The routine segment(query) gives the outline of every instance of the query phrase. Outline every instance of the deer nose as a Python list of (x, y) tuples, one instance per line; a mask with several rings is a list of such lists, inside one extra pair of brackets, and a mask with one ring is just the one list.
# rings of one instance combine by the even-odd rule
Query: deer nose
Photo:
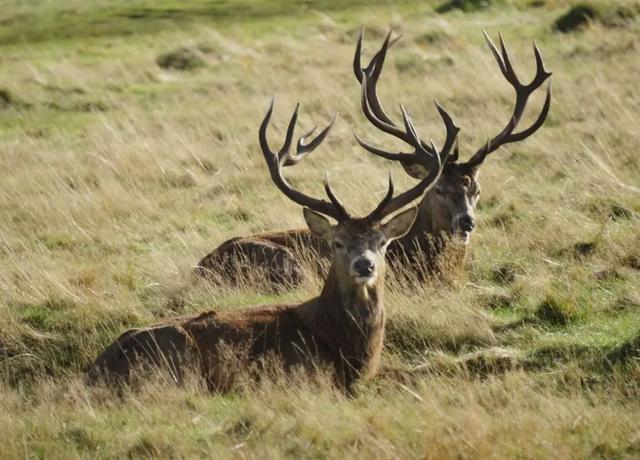
[(374, 273), (375, 265), (373, 261), (366, 258), (362, 258), (355, 261), (354, 265), (354, 269), (359, 276), (365, 277), (369, 277)]
[(459, 218), (459, 225), (460, 229), (467, 232), (471, 232), (475, 227), (475, 220), (472, 216), (468, 215), (466, 215)]

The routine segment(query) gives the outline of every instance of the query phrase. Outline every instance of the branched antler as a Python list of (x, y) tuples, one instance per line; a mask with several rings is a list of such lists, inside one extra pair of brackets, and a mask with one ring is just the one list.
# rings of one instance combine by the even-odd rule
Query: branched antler
[(545, 100), (542, 110), (531, 126), (518, 132), (513, 132), (522, 118), (529, 96), (543, 84), (552, 74), (544, 69), (544, 61), (535, 41), (533, 46), (536, 63), (536, 73), (530, 84), (524, 84), (520, 82), (512, 65), (502, 34), (500, 34), (500, 52), (485, 31), (483, 31), (485, 37), (493, 55), (497, 62), (502, 73), (506, 79), (513, 87), (516, 94), (516, 98), (513, 115), (503, 130), (494, 137), (486, 142), (484, 146), (477, 150), (466, 164), (473, 167), (480, 165), (488, 154), (505, 144), (522, 140), (528, 137), (540, 128), (548, 115), (551, 99), (551, 85), (548, 86)]
[[(514, 88), (516, 93), (515, 107), (511, 118), (503, 130), (477, 150), (465, 165), (471, 167), (477, 167), (483, 162), (487, 155), (505, 144), (522, 140), (530, 136), (542, 126), (549, 112), (551, 99), (551, 84), (547, 90), (546, 98), (541, 111), (536, 119), (529, 127), (518, 132), (514, 132), (520, 121), (525, 110), (528, 99), (551, 75), (544, 67), (543, 59), (539, 49), (534, 42), (534, 52), (536, 63), (536, 73), (530, 84), (522, 84), (516, 74), (502, 36), (500, 34), (500, 51), (483, 30), (486, 39), (503, 75)], [(391, 38), (391, 31), (386, 37), (381, 47), (366, 67), (362, 67), (361, 60), (362, 45), (364, 28), (357, 41), (353, 65), (355, 75), (362, 86), (362, 109), (368, 120), (379, 129), (415, 147), (410, 136), (393, 122), (382, 106), (377, 94), (377, 83), (383, 67), (388, 48), (401, 37)], [(414, 154), (392, 153), (373, 147), (358, 139), (359, 143), (366, 149), (374, 154), (390, 160), (400, 161), (407, 171), (415, 177), (422, 177), (423, 171), (413, 174), (411, 166), (420, 164), (419, 157)], [(457, 134), (459, 130), (455, 125), (448, 113), (436, 103), (437, 108), (446, 126), (447, 136), (441, 152), (453, 151), (449, 157), (449, 163), (458, 161)], [(431, 151), (431, 146), (423, 141), (419, 141), (422, 148)], [(362, 85), (364, 79), (367, 83)]]
[[(449, 136), (455, 138), (458, 130), (452, 121), (448, 124), (447, 139), (443, 151), (439, 152), (432, 140), (428, 148), (424, 148), (425, 143), (421, 140), (405, 108), (401, 103), (400, 107), (405, 128), (401, 137), (396, 135), (414, 148), (413, 153), (391, 153), (372, 146), (364, 142), (356, 135), (357, 142), (364, 148), (372, 153), (385, 158), (401, 161), (405, 164), (418, 164), (424, 167), (427, 173), (417, 185), (393, 198), (393, 184), (390, 177), (389, 181), (389, 190), (386, 196), (374, 211), (367, 217), (373, 221), (378, 221), (422, 196), (439, 178), (443, 166), (446, 162), (453, 140)], [(367, 96), (368, 76), (366, 72), (362, 77), (361, 85), (363, 106), (370, 108)], [(451, 120), (443, 109), (439, 108), (444, 119)]]
[[(402, 109), (405, 128), (404, 130), (395, 124), (384, 110), (377, 94), (377, 83), (381, 73), (389, 46), (396, 42), (400, 37), (391, 40), (391, 31), (387, 35), (381, 48), (374, 56), (366, 67), (362, 67), (361, 60), (362, 43), (364, 28), (358, 39), (354, 59), (354, 73), (361, 84), (361, 103), (363, 111), (368, 120), (380, 130), (401, 140), (414, 148), (414, 153), (390, 152), (372, 146), (356, 136), (357, 140), (362, 147), (374, 154), (390, 160), (399, 161), (407, 168), (415, 164), (426, 166), (423, 155), (417, 153), (423, 150), (437, 156), (438, 151), (433, 145), (413, 136), (407, 128), (404, 109)], [(436, 102), (436, 107), (445, 125), (446, 133), (446, 138), (440, 151), (448, 155), (455, 143), (459, 129), (455, 124), (451, 116)]]
[(331, 190), (328, 179), (325, 180), (325, 191), (330, 201), (314, 198), (294, 189), (283, 177), (281, 171), (282, 166), (296, 164), (320, 145), (333, 125), (337, 115), (333, 118), (329, 125), (313, 139), (305, 144), (304, 140), (314, 132), (315, 128), (298, 139), (295, 157), (291, 155), (290, 150), (297, 119), (300, 104), (298, 103), (289, 123), (284, 143), (281, 149), (276, 154), (271, 150), (266, 137), (266, 133), (274, 107), (275, 98), (273, 98), (259, 129), (259, 142), (273, 182), (286, 196), (296, 203), (333, 218), (340, 222), (348, 218), (348, 214)]

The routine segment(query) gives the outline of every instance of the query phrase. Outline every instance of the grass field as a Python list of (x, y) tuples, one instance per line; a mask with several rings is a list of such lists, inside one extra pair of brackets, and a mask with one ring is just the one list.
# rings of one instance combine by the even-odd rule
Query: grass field
[[(3, 0), (0, 19), (0, 458), (281, 458), (508, 458), (637, 458), (640, 454), (640, 109), (640, 4), (624, 0), (587, 4), (589, 21), (563, 34), (554, 23), (574, 5), (562, 0), (454, 2), (450, 9), (435, 1), (354, 1), (348, 8), (333, 0), (311, 2), (243, 1)], [(229, 237), (303, 225), (302, 212), (271, 185), (257, 145), (257, 129), (272, 94), (277, 95), (272, 143), (280, 142), (295, 102), (302, 102), (301, 129), (327, 122), (336, 110), (341, 115), (325, 146), (287, 173), (293, 183), (319, 195), (325, 169), (331, 173), (333, 186), (350, 208), (364, 213), (383, 195), (390, 167), (400, 188), (411, 183), (401, 170), (367, 154), (354, 143), (354, 131), (391, 148), (396, 144), (371, 128), (359, 109), (359, 89), (350, 69), (355, 39), (363, 23), (367, 26), (365, 49), (369, 57), (390, 26), (405, 35), (391, 52), (379, 89), (388, 109), (404, 102), (423, 136), (440, 142), (443, 130), (431, 100), (437, 99), (461, 125), (461, 155), (468, 155), (506, 124), (513, 98), (482, 37), (483, 27), (493, 38), (502, 30), (523, 81), (535, 70), (531, 42), (536, 40), (553, 75), (553, 104), (545, 126), (527, 141), (502, 149), (488, 157), (480, 178), (483, 189), (465, 277), (452, 285), (402, 286), (389, 279), (385, 300), (389, 318), (382, 376), (348, 399), (322, 383), (284, 378), (224, 395), (209, 395), (196, 383), (177, 388), (157, 381), (120, 399), (82, 385), (82, 369), (123, 330), (175, 315), (310, 298), (318, 293), (322, 281), (311, 275), (301, 288), (275, 296), (257, 286), (212, 286), (194, 279), (190, 272), (201, 257)], [(532, 114), (542, 102), (542, 93), (533, 102)]]

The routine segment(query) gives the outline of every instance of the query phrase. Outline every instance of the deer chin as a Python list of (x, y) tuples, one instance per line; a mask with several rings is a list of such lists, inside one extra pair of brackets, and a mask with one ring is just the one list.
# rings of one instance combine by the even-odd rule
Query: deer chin
[(470, 241), (471, 233), (471, 232), (458, 229), (453, 232), (452, 233), (452, 237), (453, 235), (455, 241), (464, 245), (468, 245)]
[(359, 286), (368, 285), (372, 285), (373, 284), (375, 280), (375, 276), (371, 275), (373, 276), (358, 276), (352, 277), (354, 284), (358, 285)]

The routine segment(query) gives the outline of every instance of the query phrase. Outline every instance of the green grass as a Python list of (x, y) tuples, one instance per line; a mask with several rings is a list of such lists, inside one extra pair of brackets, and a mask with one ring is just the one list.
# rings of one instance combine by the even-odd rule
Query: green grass
[[(576, 4), (565, 2), (505, 2), (475, 11), (435, 12), (442, 2), (344, 2), (170, 1), (10, 1), (0, 11), (0, 216), (0, 457), (96, 458), (149, 457), (208, 458), (356, 457), (499, 458), (632, 458), (638, 456), (640, 292), (639, 189), (637, 58), (640, 30), (634, 1), (598, 2), (598, 17), (573, 33), (555, 32), (554, 22)], [(272, 93), (278, 95), (270, 139), (279, 144), (294, 103), (301, 100), (301, 129), (327, 122), (336, 110), (341, 115), (325, 146), (287, 174), (295, 185), (320, 194), (325, 169), (351, 210), (362, 212), (381, 196), (389, 165), (360, 151), (351, 138), (354, 132), (393, 148), (393, 143), (371, 128), (360, 112), (358, 87), (351, 73), (352, 48), (362, 23), (367, 25), (365, 52), (370, 55), (390, 26), (405, 35), (390, 53), (379, 91), (387, 109), (397, 119), (396, 103), (406, 104), (422, 136), (439, 141), (442, 130), (431, 101), (437, 99), (461, 125), (461, 155), (467, 156), (505, 124), (513, 98), (482, 39), (482, 27), (494, 38), (502, 30), (520, 77), (526, 82), (534, 67), (530, 40), (536, 40), (553, 75), (554, 94), (550, 117), (534, 137), (491, 154), (481, 172), (482, 195), (464, 279), (452, 285), (403, 286), (390, 279), (385, 298), (389, 322), (382, 374), (350, 400), (324, 384), (297, 376), (243, 387), (227, 395), (209, 394), (196, 381), (178, 389), (161, 380), (119, 397), (83, 385), (82, 369), (124, 330), (183, 314), (304, 300), (318, 293), (321, 282), (312, 275), (295, 291), (274, 294), (250, 284), (215, 287), (194, 279), (190, 272), (201, 257), (229, 237), (303, 225), (302, 213), (271, 185), (256, 145), (256, 130)], [(202, 63), (186, 71), (161, 68), (158, 57), (186, 48)], [(399, 189), (412, 183), (400, 170), (393, 171)], [(508, 365), (487, 365), (495, 359)]]
[[(26, 7), (16, 2), (13, 9), (7, 8), (4, 14), (0, 43), (12, 44), (107, 37), (123, 37), (157, 33), (167, 29), (177, 29), (205, 23), (214, 26), (228, 27), (232, 25), (240, 25), (244, 28), (272, 29), (272, 21), (306, 20), (313, 11), (325, 12), (340, 15), (370, 7), (388, 6), (388, 2), (379, 0), (374, 2), (361, 0), (351, 1), (346, 8), (343, 2), (332, 0), (307, 1), (249, 0), (190, 0), (186, 1), (166, 0), (157, 1), (141, 0), (130, 1), (118, 0), (101, 0), (87, 3), (76, 0), (64, 2), (58, 0), (53, 2), (37, 1)], [(418, 2), (413, 0), (394, 1), (393, 6), (415, 7)], [(37, 28), (27, 26), (35, 21), (39, 24)]]

